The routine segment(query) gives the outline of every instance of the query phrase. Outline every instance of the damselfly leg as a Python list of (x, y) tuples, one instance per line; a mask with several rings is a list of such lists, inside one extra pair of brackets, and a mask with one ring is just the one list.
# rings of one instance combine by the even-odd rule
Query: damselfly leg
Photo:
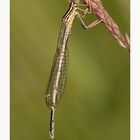
[(77, 14), (77, 16), (79, 19), (83, 28), (85, 29), (89, 29), (94, 27), (100, 23), (102, 22), (102, 20), (98, 20), (98, 19), (88, 25), (86, 25), (83, 19), (87, 14), (91, 13), (88, 8), (84, 9), (78, 8), (78, 10), (83, 12), (85, 14), (81, 15), (78, 11)]

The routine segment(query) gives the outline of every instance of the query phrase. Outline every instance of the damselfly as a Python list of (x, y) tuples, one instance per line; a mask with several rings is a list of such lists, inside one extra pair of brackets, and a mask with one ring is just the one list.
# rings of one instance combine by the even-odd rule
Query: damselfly
[[(54, 125), (55, 121), (54, 118), (55, 110), (57, 103), (61, 97), (62, 94), (64, 89), (66, 78), (66, 73), (68, 57), (68, 49), (67, 45), (68, 39), (70, 34), (73, 21), (76, 15), (78, 16), (82, 24), (85, 28), (88, 28), (84, 23), (80, 14), (79, 15), (79, 11), (83, 11), (85, 15), (87, 12), (87, 10), (82, 10), (84, 9), (79, 8), (79, 6), (81, 3), (77, 0), (72, 0), (74, 1), (70, 1), (70, 5), (68, 10), (64, 16), (62, 20), (62, 23), (59, 35), (56, 52), (55, 56), (51, 70), (48, 87), (47, 86), (47, 91), (45, 97), (46, 102), (48, 106), (51, 110), (50, 125), (50, 136), (53, 140), (54, 136)], [(96, 21), (91, 25), (94, 26), (100, 22), (98, 21)]]

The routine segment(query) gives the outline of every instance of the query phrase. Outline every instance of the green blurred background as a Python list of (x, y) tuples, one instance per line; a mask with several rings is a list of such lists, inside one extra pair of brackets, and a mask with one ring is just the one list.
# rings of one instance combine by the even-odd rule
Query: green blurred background
[[(108, 33), (102, 24), (98, 25), (93, 29), (87, 30), (83, 30), (80, 25), (79, 21), (75, 19), (68, 45), (69, 49), (69, 66), (67, 84), (62, 98), (57, 108), (56, 117), (56, 124), (55, 139), (58, 140), (129, 140), (129, 110), (129, 82), (130, 78), (129, 73), (129, 54), (122, 48), (116, 42)], [(67, 0), (11, 0), (11, 140), (49, 140), (48, 129), (49, 131), (49, 122), (50, 112), (45, 103), (44, 96), (54, 55), (55, 53), (58, 34), (60, 29), (61, 19), (68, 8)], [(123, 33), (128, 32), (129, 34), (129, 0), (118, 0), (112, 1), (104, 0), (103, 3), (105, 7), (113, 18), (118, 24)], [(88, 24), (96, 18), (92, 15), (91, 15), (85, 19)]]

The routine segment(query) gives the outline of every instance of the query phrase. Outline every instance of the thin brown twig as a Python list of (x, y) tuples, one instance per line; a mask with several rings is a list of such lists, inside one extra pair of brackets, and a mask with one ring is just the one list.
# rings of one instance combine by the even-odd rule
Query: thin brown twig
[(102, 20), (102, 22), (112, 36), (121, 46), (128, 50), (129, 53), (130, 51), (130, 40), (128, 35), (127, 34), (126, 32), (125, 36), (122, 35), (120, 31), (118, 26), (117, 25), (105, 9), (102, 4), (100, 0), (85, 0), (85, 1), (88, 6), (90, 11), (94, 13), (95, 13), (95, 14), (99, 20)]

